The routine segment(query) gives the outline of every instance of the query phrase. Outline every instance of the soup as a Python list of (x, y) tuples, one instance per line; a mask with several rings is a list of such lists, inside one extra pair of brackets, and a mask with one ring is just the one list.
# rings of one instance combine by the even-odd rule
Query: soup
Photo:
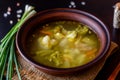
[(100, 42), (99, 39), (95, 33), (91, 30), (87, 27), (89, 26), (83, 24), (79, 22), (73, 21), (55, 21), (46, 24), (42, 26), (41, 26), (32, 32), (32, 33), (27, 39), (26, 46), (27, 44), (27, 50), (29, 54), (30, 57), (35, 61), (44, 65), (50, 66), (58, 68), (70, 68), (75, 67), (86, 64), (87, 63), (94, 59), (97, 55), (100, 46)]

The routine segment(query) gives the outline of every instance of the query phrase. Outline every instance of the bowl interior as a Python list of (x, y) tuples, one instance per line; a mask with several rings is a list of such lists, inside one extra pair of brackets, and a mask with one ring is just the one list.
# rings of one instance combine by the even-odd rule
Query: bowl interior
[(67, 69), (62, 69), (65, 71), (60, 70), (61, 72), (65, 72), (66, 70), (66, 72), (81, 70), (88, 67), (89, 66), (93, 64), (99, 60), (104, 56), (108, 49), (110, 45), (110, 38), (109, 33), (106, 27), (99, 19), (92, 15), (83, 11), (71, 9), (51, 9), (53, 10), (48, 10), (40, 12), (28, 20), (22, 25), (17, 34), (16, 41), (17, 48), (19, 52), (26, 60), (30, 62), (37, 67), (43, 70), (48, 72), (47, 70), (51, 71), (55, 71), (55, 72), (59, 70), (59, 69), (43, 65), (38, 63), (31, 59), (28, 55), (30, 53), (27, 53), (26, 44), (25, 46), (27, 36), (30, 35), (31, 31), (32, 31), (36, 28), (38, 28), (35, 26), (39, 25), (43, 25), (43, 24), (55, 21), (62, 20), (68, 20), (75, 21), (88, 25), (89, 28), (96, 33), (100, 40), (100, 48), (98, 53), (99, 53), (96, 58), (92, 61), (86, 64), (85, 65), (70, 69), (71, 70)]

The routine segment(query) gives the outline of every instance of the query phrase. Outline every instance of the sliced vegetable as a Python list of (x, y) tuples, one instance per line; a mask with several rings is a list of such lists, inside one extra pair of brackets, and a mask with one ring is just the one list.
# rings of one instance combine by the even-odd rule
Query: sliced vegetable
[(51, 35), (53, 34), (49, 31), (42, 30), (40, 31), (42, 34)]

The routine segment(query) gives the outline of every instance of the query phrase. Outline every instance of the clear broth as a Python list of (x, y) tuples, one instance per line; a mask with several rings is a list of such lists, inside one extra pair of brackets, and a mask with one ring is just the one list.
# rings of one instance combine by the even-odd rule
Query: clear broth
[(37, 62), (44, 65), (60, 68), (70, 68), (80, 66), (85, 64), (89, 62), (94, 59), (97, 55), (100, 46), (100, 42), (99, 39), (95, 33), (91, 30), (90, 30), (88, 26), (78, 22), (72, 21), (54, 21), (56, 22), (51, 22), (46, 24), (42, 26), (41, 26), (32, 32), (32, 34), (28, 37), (27, 42), (27, 50), (29, 54), (30, 57)]

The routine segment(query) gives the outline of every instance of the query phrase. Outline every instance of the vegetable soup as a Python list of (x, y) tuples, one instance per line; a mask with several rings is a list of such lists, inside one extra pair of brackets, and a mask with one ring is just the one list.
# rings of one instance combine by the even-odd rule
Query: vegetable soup
[(30, 57), (37, 62), (42, 64), (45, 65), (60, 68), (70, 68), (80, 66), (85, 64), (89, 62), (94, 59), (97, 55), (100, 46), (100, 42), (98, 36), (91, 30), (90, 30), (88, 26), (83, 24), (79, 22), (73, 21), (69, 21), (65, 20), (67, 21), (56, 21), (48, 23), (42, 26), (41, 26), (32, 32), (32, 33), (28, 38), (26, 43), (27, 47), (27, 51), (28, 51)]

